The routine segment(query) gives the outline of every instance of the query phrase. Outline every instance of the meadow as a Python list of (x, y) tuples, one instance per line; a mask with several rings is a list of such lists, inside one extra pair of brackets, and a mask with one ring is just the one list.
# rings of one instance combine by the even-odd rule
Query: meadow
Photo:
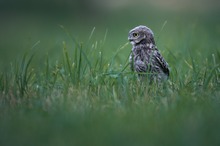
[[(85, 15), (76, 17), (68, 16), (61, 19), (53, 17), (47, 20), (48, 16), (37, 15), (17, 14), (7, 19), (1, 26), (1, 44), (0, 100), (0, 145), (4, 146), (9, 145), (93, 145), (97, 146), (120, 145), (147, 145), (151, 146), (162, 145), (195, 146), (220, 145), (220, 46), (220, 20), (217, 12), (190, 15), (186, 13), (146, 13), (154, 10), (148, 10), (144, 15), (141, 10), (134, 14), (128, 11), (104, 14), (106, 19), (100, 14), (98, 18), (91, 18), (79, 19)], [(149, 26), (154, 32), (158, 48), (169, 64), (171, 72), (169, 80), (160, 85), (139, 81), (135, 73), (131, 72), (128, 63), (128, 57), (132, 47), (127, 40), (128, 31), (135, 26), (141, 24)]]

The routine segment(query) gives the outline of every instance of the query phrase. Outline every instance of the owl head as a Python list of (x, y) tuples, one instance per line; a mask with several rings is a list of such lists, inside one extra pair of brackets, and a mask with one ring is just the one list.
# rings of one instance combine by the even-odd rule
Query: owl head
[(145, 26), (141, 25), (139, 26), (138, 26), (129, 31), (128, 38), (128, 39), (132, 45), (136, 45), (141, 43), (148, 44), (146, 43), (150, 44), (151, 43), (155, 45), (154, 36), (154, 35), (151, 29)]

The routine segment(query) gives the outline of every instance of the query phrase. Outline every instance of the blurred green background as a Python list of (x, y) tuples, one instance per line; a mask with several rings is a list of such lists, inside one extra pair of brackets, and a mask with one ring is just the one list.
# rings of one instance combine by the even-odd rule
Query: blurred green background
[[(220, 145), (219, 139), (220, 135), (220, 105), (219, 69), (220, 57), (220, 0), (214, 0), (99, 0), (0, 0), (0, 68), (1, 72), (0, 97), (0, 145), (102, 145), (171, 145), (187, 145), (191, 146), (198, 145)], [(145, 25), (151, 28), (155, 35), (157, 46), (170, 66), (171, 76), (168, 89), (161, 90), (153, 87), (144, 88), (136, 80), (131, 80), (131, 74), (121, 74), (121, 68), (120, 64), (125, 65), (132, 45), (124, 45), (128, 42), (127, 37), (129, 30), (138, 25)], [(97, 53), (87, 55), (93, 65), (103, 57), (104, 63), (97, 64), (101, 66), (100, 73), (95, 67), (93, 74), (86, 72), (80, 76), (75, 76), (76, 82), (72, 82), (63, 53), (64, 41), (72, 61), (79, 61), (71, 55), (76, 48), (77, 43), (82, 44), (85, 52), (89, 52), (97, 44), (98, 51), (102, 51), (101, 56)], [(26, 51), (35, 56), (29, 68), (22, 67), (22, 57)], [(24, 95), (19, 94), (19, 85), (23, 78), (25, 83), (28, 93)], [(115, 59), (113, 70), (108, 66), (110, 57)], [(22, 77), (24, 70), (32, 77), (26, 82), (26, 76)], [(81, 67), (88, 66), (84, 60)], [(85, 78), (77, 79), (85, 74)], [(73, 72), (77, 68), (72, 67)], [(49, 59), (46, 63), (47, 54)]]
[[(73, 45), (68, 37), (67, 32), (79, 42), (86, 43), (94, 27), (93, 42), (102, 40), (107, 32), (104, 49), (110, 56), (118, 48), (127, 42), (127, 35), (129, 30), (134, 27), (141, 24), (150, 27), (155, 33), (157, 44), (161, 51), (172, 48), (174, 55), (186, 50), (179, 50), (182, 44), (190, 45), (192, 51), (200, 48), (193, 48), (193, 39), (201, 45), (196, 47), (207, 47), (210, 53), (213, 48), (209, 48), (209, 43), (217, 43), (220, 36), (220, 2), (217, 0), (196, 0), (192, 1), (188, 0), (148, 0), (150, 1), (140, 0), (135, 1), (129, 0), (114, 0), (110, 1), (104, 0), (46, 0), (42, 1), (30, 0), (0, 0), (0, 63), (1, 69), (5, 69), (17, 57), (33, 47), (36, 48), (39, 60), (47, 54), (53, 58), (58, 58), (62, 47), (62, 41), (70, 42), (69, 45), (70, 49)], [(130, 50), (130, 45), (128, 49), (121, 53), (122, 60), (126, 59), (127, 55)], [(212, 38), (214, 42), (206, 42), (207, 38)], [(219, 49), (219, 43), (214, 47)], [(65, 30), (61, 26), (65, 28)]]

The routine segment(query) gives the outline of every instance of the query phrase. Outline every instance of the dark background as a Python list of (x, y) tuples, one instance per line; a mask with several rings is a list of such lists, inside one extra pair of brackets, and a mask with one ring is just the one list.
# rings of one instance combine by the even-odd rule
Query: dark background
[[(194, 37), (202, 37), (197, 39), (196, 42), (208, 44), (202, 41), (208, 37), (214, 40), (218, 39), (220, 35), (220, 2), (217, 0), (196, 0), (192, 1), (188, 0), (169, 0), (165, 1), (161, 0), (151, 0), (147, 1), (143, 0), (138, 0), (134, 1), (130, 0), (113, 0), (109, 1), (105, 0), (44, 0), (39, 1), (33, 0), (0, 0), (0, 67), (3, 69), (26, 51), (32, 48), (37, 48), (39, 61), (45, 54), (49, 54), (53, 58), (59, 58), (59, 56), (63, 41), (70, 42), (67, 33), (74, 37), (78, 42), (85, 42), (87, 41), (92, 30), (95, 26), (95, 32), (93, 35), (93, 41), (100, 41), (104, 37), (107, 31), (107, 38), (104, 51), (111, 55), (118, 48), (127, 42), (127, 34), (130, 29), (140, 24), (149, 26), (155, 33), (156, 39), (160, 38), (157, 42), (157, 44), (162, 50), (167, 47), (170, 48), (177, 48), (174, 50), (181, 52), (178, 48), (178, 44), (181, 44), (189, 36)], [(129, 51), (127, 49), (124, 53), (125, 57)], [(69, 43), (70, 50), (73, 44)], [(215, 50), (220, 46), (217, 43)], [(122, 59), (126, 59), (125, 58), (122, 53)], [(161, 30), (164, 24), (166, 24), (162, 30)], [(194, 32), (194, 36), (190, 35)]]

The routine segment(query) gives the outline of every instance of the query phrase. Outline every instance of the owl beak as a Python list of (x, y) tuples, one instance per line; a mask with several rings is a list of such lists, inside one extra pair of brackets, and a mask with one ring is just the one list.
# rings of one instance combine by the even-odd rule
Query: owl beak
[(134, 40), (129, 36), (128, 39), (130, 42)]
[(130, 38), (128, 39), (131, 44), (133, 45), (134, 44), (134, 40)]
[(135, 44), (134, 40), (132, 38), (128, 37), (129, 42), (133, 45)]

